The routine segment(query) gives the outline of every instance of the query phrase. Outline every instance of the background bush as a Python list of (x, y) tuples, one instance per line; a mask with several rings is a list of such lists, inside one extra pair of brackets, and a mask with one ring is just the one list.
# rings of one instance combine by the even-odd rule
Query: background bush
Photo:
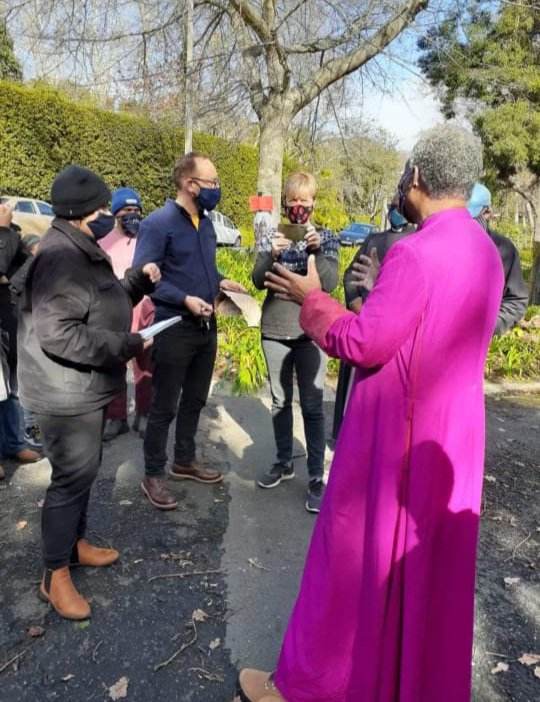
[[(103, 177), (113, 190), (121, 186), (133, 187), (141, 193), (146, 214), (162, 204), (165, 198), (174, 194), (172, 171), (176, 158), (183, 153), (184, 139), (183, 129), (163, 125), (141, 117), (102, 110), (89, 103), (73, 103), (56, 90), (46, 87), (25, 87), (0, 80), (0, 189), (9, 194), (49, 200), (51, 184), (60, 170), (73, 163), (89, 167)], [(235, 145), (212, 135), (197, 133), (193, 137), (194, 149), (208, 155), (216, 165), (222, 185), (222, 202), (219, 209), (238, 225), (251, 227), (252, 216), (247, 207), (248, 197), (256, 191), (258, 156), (256, 149), (246, 145)]]

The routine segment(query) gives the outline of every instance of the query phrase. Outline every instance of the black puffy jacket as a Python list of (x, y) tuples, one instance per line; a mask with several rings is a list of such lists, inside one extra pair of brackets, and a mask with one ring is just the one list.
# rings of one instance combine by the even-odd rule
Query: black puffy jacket
[(143, 341), (140, 335), (130, 333), (132, 308), (144, 295), (153, 291), (153, 285), (140, 269), (127, 269), (123, 282), (117, 280), (108, 256), (96, 243), (65, 220), (56, 218), (44, 237), (28, 272), (21, 302), (18, 335), (18, 379), (21, 402), (24, 407), (38, 413), (57, 415), (73, 415), (87, 413), (105, 406), (122, 388), (125, 376), (123, 364), (142, 350)]

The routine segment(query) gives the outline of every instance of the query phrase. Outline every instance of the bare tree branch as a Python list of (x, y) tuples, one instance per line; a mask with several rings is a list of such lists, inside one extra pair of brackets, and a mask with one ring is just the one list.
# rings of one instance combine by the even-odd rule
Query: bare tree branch
[(325, 64), (315, 73), (309, 86), (297, 90), (297, 103), (299, 110), (308, 104), (323, 90), (336, 81), (351, 73), (375, 56), (400, 34), (403, 30), (421, 10), (425, 8), (428, 0), (408, 0), (402, 7), (400, 11), (360, 47), (344, 56), (332, 59)]

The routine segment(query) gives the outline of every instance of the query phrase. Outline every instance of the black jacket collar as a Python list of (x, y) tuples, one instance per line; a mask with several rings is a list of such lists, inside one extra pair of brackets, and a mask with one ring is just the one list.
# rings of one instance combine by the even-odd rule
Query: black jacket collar
[(67, 220), (60, 218), (55, 218), (51, 225), (51, 229), (55, 229), (59, 231), (64, 235), (75, 245), (89, 257), (92, 261), (105, 260), (110, 264), (111, 260), (107, 253), (98, 245), (96, 241), (77, 229)]

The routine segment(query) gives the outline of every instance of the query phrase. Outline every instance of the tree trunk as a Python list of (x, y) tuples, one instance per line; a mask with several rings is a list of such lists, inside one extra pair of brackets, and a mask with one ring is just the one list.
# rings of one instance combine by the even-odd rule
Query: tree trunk
[(272, 194), (274, 207), (273, 214), (274, 223), (277, 224), (281, 208), (281, 196), (283, 160), (286, 136), (292, 119), (284, 114), (284, 110), (271, 109), (265, 111), (261, 116), (259, 124), (260, 128), (259, 147), (259, 163), (257, 189), (259, 193)]

